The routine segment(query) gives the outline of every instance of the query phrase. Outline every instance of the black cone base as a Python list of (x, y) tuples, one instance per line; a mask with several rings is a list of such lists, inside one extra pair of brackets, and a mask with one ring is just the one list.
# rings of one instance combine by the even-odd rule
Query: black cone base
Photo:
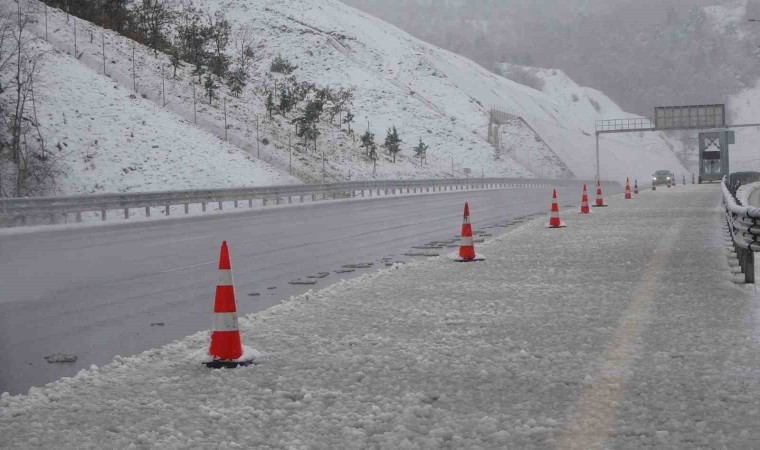
[(245, 367), (251, 365), (253, 362), (253, 360), (238, 361), (224, 360), (214, 360), (209, 362), (204, 362), (203, 364), (210, 368), (217, 369), (224, 368), (228, 368)]

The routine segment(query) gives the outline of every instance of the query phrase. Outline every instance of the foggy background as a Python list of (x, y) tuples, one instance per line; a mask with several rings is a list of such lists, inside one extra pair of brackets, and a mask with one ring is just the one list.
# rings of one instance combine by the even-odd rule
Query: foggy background
[[(726, 103), (728, 96), (754, 84), (760, 71), (760, 54), (756, 51), (760, 42), (760, 23), (748, 23), (747, 17), (760, 18), (760, 0), (734, 2), (710, 0), (341, 0), (390, 22), (424, 40), (468, 57), (491, 70), (504, 73), (499, 63), (508, 63), (562, 69), (579, 84), (602, 90), (627, 111), (651, 117), (653, 106), (669, 104)], [(518, 81), (531, 84), (518, 70), (511, 72)], [(740, 17), (726, 18), (726, 10), (739, 11)]]

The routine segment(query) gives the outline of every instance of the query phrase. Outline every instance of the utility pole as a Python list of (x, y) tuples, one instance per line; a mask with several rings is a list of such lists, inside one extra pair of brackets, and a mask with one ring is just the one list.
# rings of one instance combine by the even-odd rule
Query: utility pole
[(133, 82), (133, 86), (135, 93), (137, 93), (136, 82), (135, 60), (135, 43), (133, 40), (132, 45), (132, 62)]
[(76, 18), (73, 22), (74, 38), (74, 55), (76, 59), (77, 57), (77, 52), (78, 54), (77, 47), (77, 37), (76, 22)]
[(165, 78), (164, 67), (162, 63), (161, 67), (162, 85), (162, 97), (163, 107), (166, 107), (165, 88)]
[(106, 63), (105, 44), (104, 36), (105, 35), (101, 34), (102, 40), (102, 46), (103, 66), (103, 74), (106, 75)]
[(289, 174), (293, 175), (292, 174), (292, 152), (291, 139), (291, 135), (289, 132), (288, 136), (288, 140), (289, 158)]
[(195, 83), (193, 80), (191, 83), (193, 90), (193, 103), (194, 119), (194, 123), (197, 124), (197, 113), (196, 94), (196, 88)]
[(326, 172), (325, 159), (324, 150), (322, 153), (322, 174), (323, 176), (322, 180), (322, 184), (325, 184), (326, 178)]
[(228, 133), (227, 116), (226, 101), (226, 97), (224, 97), (223, 100), (224, 123), (225, 137), (225, 141), (229, 140), (228, 139)]
[(45, 22), (45, 40), (49, 42), (48, 37), (48, 20), (47, 7), (47, 3), (44, 3), (45, 7), (44, 6)]
[(257, 158), (260, 159), (260, 149), (259, 130), (259, 120), (257, 115), (256, 118), (256, 132), (257, 152)]
[(597, 181), (600, 181), (600, 164), (599, 145), (599, 140), (600, 136), (599, 132), (596, 132), (596, 177)]

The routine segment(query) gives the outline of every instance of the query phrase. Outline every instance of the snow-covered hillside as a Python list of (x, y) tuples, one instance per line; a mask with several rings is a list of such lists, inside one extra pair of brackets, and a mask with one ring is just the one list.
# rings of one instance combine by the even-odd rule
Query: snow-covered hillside
[(243, 151), (184, 121), (147, 100), (137, 97), (113, 81), (94, 72), (68, 55), (54, 51), (44, 42), (38, 41), (39, 50), (45, 53), (38, 83), (37, 115), (43, 135), (61, 173), (56, 184), (57, 194), (81, 194), (109, 192), (149, 191), (200, 188), (218, 188), (257, 185), (284, 184), (296, 182), (295, 178), (282, 174), (266, 163), (254, 159)]
[[(589, 177), (595, 173), (593, 131), (596, 118), (617, 118), (624, 114), (602, 95), (594, 95), (603, 108), (599, 114), (588, 104), (565, 100), (576, 87), (557, 86), (555, 93), (540, 92), (495, 75), (469, 60), (420, 41), (398, 29), (334, 0), (203, 0), (196, 5), (212, 10), (223, 10), (236, 27), (249, 26), (258, 40), (253, 79), (239, 100), (227, 95), (228, 130), (230, 141), (250, 150), (256, 149), (255, 120), (260, 119), (260, 154), (282, 170), (291, 164), (287, 141), (292, 131), (291, 118), (267, 117), (265, 105), (266, 93), (287, 76), (270, 72), (270, 62), (279, 54), (298, 67), (292, 74), (300, 81), (312, 82), (322, 86), (353, 88), (356, 94), (352, 111), (357, 118), (353, 128), (362, 133), (369, 125), (381, 145), (387, 128), (396, 125), (404, 142), (401, 160), (394, 165), (385, 154), (377, 167), (377, 178), (450, 176), (452, 163), (458, 176), (466, 166), (487, 176), (529, 176), (540, 173), (539, 166), (529, 164), (533, 173), (503, 151), (497, 160), (495, 149), (488, 141), (488, 114), (491, 104), (516, 111), (541, 135), (525, 152), (531, 155), (549, 145), (576, 176)], [(360, 149), (358, 140), (336, 126), (323, 126), (316, 151), (293, 147), (292, 165), (303, 180), (321, 180), (323, 152), (328, 181), (372, 177), (373, 168)], [(651, 136), (623, 135), (603, 140), (602, 171), (604, 178), (620, 179), (626, 176), (644, 176), (661, 167), (681, 170), (670, 148), (679, 144)], [(104, 36), (108, 74), (131, 88), (132, 42), (79, 20), (80, 40), (78, 44), (79, 60), (95, 67), (102, 66), (102, 49), (98, 37)], [(156, 56), (137, 45), (136, 50), (138, 91), (149, 98), (161, 99), (161, 67), (170, 67), (167, 55)], [(193, 118), (193, 96), (189, 66), (184, 68), (177, 79), (166, 78), (167, 108), (188, 118)], [(50, 40), (59, 47), (73, 49), (73, 26), (60, 11), (48, 11)], [(218, 132), (223, 129), (223, 104), (215, 100), (212, 105), (198, 102), (199, 122)], [(422, 138), (429, 145), (427, 165), (421, 168), (410, 150)]]
[[(760, 126), (751, 128), (738, 128), (734, 130), (736, 134), (736, 143), (730, 147), (729, 164), (731, 171), (738, 171), (749, 170), (760, 171), (760, 150), (757, 145), (760, 140)], [(733, 124), (747, 124), (760, 123), (760, 81), (756, 86), (730, 98), (727, 105), (727, 114), (729, 121)]]
[[(510, 110), (516, 114), (523, 116), (577, 176), (591, 177), (595, 168), (593, 161), (595, 153), (595, 124), (596, 120), (634, 118), (639, 116), (625, 112), (603, 93), (591, 88), (579, 86), (562, 71), (555, 69), (544, 69), (503, 64), (499, 69), (506, 73), (511, 68), (517, 67), (535, 77), (542, 85), (541, 90), (550, 100), (551, 111), (543, 104), (539, 104), (541, 109), (536, 116), (533, 111), (526, 108)], [(621, 178), (628, 176), (644, 179), (656, 170), (668, 169), (677, 174), (688, 174), (693, 170), (684, 167), (674, 153), (681, 151), (683, 143), (662, 133), (604, 134), (600, 139), (602, 177)]]

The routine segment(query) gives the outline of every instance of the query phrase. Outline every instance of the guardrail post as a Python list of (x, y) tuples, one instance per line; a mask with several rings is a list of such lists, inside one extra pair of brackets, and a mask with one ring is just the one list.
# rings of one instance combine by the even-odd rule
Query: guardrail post
[(238, 207), (238, 200), (234, 200), (234, 208), (237, 209)]
[(165, 211), (165, 215), (168, 216), (170, 215), (170, 205), (168, 204), (167, 203)]
[(185, 202), (184, 207), (185, 214), (189, 214), (189, 205), (190, 204), (186, 203)]
[(101, 211), (102, 221), (106, 221), (106, 209), (102, 209)]
[(303, 203), (304, 201), (304, 196), (302, 195), (298, 196), (300, 197), (300, 203)]
[(751, 250), (747, 250), (745, 258), (746, 258), (744, 271), (745, 277), (745, 283), (749, 283), (754, 284), (755, 282), (754, 269), (754, 252)]
[(262, 201), (263, 199), (263, 206), (267, 206), (267, 198), (263, 198)]
[(205, 214), (207, 207), (207, 203), (205, 202), (203, 202), (201, 203), (202, 207), (202, 212), (204, 212)]
[(317, 196), (314, 192), (311, 197), (312, 197), (312, 202), (315, 202), (317, 200)]
[(365, 191), (363, 188), (361, 191), (361, 197), (364, 198), (365, 196)]
[(290, 194), (288, 197), (288, 204), (292, 204), (292, 197)]
[(125, 219), (129, 219), (129, 208), (124, 208), (124, 217)]
[(147, 206), (145, 208), (145, 213), (146, 217), (150, 217), (150, 208), (151, 207)]
[(253, 199), (250, 199), (248, 200), (249, 208), (251, 208), (253, 207)]
[(51, 224), (55, 224), (56, 222), (55, 214), (51, 213), (50, 215), (49, 213), (50, 222)]
[(218, 202), (219, 210), (223, 210), (223, 201), (220, 201)]

